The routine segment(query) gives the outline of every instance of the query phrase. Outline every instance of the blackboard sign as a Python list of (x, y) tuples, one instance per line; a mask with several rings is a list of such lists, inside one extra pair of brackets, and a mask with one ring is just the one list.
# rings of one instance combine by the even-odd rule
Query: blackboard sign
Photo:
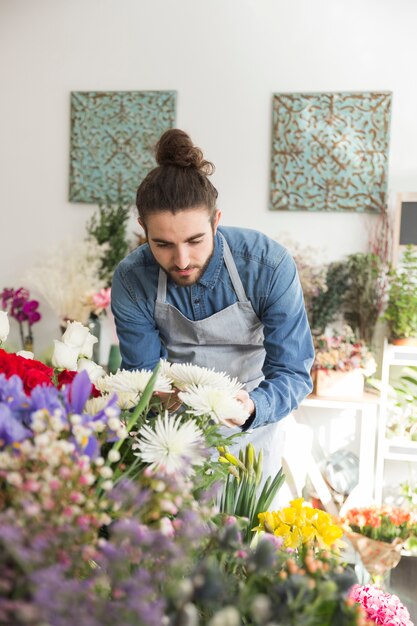
[(417, 245), (417, 201), (403, 201), (401, 204), (400, 229), (399, 238), (399, 245), (406, 245), (410, 244)]
[(417, 193), (413, 192), (405, 192), (397, 194), (397, 198), (396, 209), (394, 218), (393, 231), (392, 262), (394, 266), (398, 264), (398, 259), (401, 257), (404, 246), (411, 244), (417, 246)]

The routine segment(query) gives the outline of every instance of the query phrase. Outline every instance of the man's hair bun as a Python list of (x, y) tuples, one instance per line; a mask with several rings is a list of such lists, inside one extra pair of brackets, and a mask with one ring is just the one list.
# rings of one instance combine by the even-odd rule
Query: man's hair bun
[(205, 160), (201, 149), (195, 146), (188, 134), (179, 129), (170, 129), (163, 134), (156, 145), (156, 160), (159, 166), (175, 166), (181, 168), (194, 168), (203, 174), (210, 175), (214, 172), (214, 165), (210, 162)]

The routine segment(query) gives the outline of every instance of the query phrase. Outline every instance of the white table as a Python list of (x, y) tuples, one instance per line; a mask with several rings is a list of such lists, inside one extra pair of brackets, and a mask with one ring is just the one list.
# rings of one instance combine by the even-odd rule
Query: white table
[[(378, 418), (379, 395), (364, 393), (362, 397), (357, 399), (347, 398), (336, 398), (320, 397), (313, 395), (307, 397), (300, 406), (325, 411), (331, 410), (334, 414), (346, 410), (355, 411), (359, 420), (359, 487), (363, 496), (369, 499), (370, 504), (374, 499), (375, 477), (375, 462)], [(291, 469), (291, 464), (304, 461), (307, 473), (319, 497), (326, 509), (333, 514), (337, 513), (337, 509), (330, 492), (323, 478), (318, 464), (311, 455), (306, 459), (295, 458), (295, 453), (292, 458), (286, 458), (287, 466)], [(310, 420), (310, 426), (314, 431), (314, 425)], [(294, 422), (298, 412), (294, 412), (295, 417)]]

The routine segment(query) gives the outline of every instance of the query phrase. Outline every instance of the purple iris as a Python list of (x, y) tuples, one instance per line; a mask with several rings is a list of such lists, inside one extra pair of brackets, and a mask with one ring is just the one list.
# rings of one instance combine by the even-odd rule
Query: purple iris
[(10, 408), (5, 403), (0, 403), (0, 448), (23, 440), (32, 434), (30, 430), (24, 427), (20, 421), (15, 418)]
[(59, 391), (55, 387), (46, 385), (39, 385), (33, 389), (31, 395), (32, 411), (36, 411), (42, 409), (46, 409), (51, 415), (56, 411), (62, 412), (61, 413), (66, 416), (66, 409), (61, 399)]

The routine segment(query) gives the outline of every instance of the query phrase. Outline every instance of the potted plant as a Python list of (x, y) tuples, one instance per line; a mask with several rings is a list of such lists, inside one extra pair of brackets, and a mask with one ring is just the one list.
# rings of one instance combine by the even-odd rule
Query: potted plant
[(376, 369), (376, 364), (372, 354), (364, 342), (357, 338), (350, 327), (345, 326), (341, 334), (323, 335), (315, 339), (316, 356), (313, 366), (314, 392), (317, 396), (338, 397), (359, 397), (363, 394), (364, 386), (364, 378), (373, 374)]
[(388, 303), (383, 317), (388, 322), (389, 330), (389, 338), (392, 343), (401, 344), (417, 345), (417, 246), (407, 245), (401, 263), (399, 266), (391, 270), (388, 278), (389, 282)]

